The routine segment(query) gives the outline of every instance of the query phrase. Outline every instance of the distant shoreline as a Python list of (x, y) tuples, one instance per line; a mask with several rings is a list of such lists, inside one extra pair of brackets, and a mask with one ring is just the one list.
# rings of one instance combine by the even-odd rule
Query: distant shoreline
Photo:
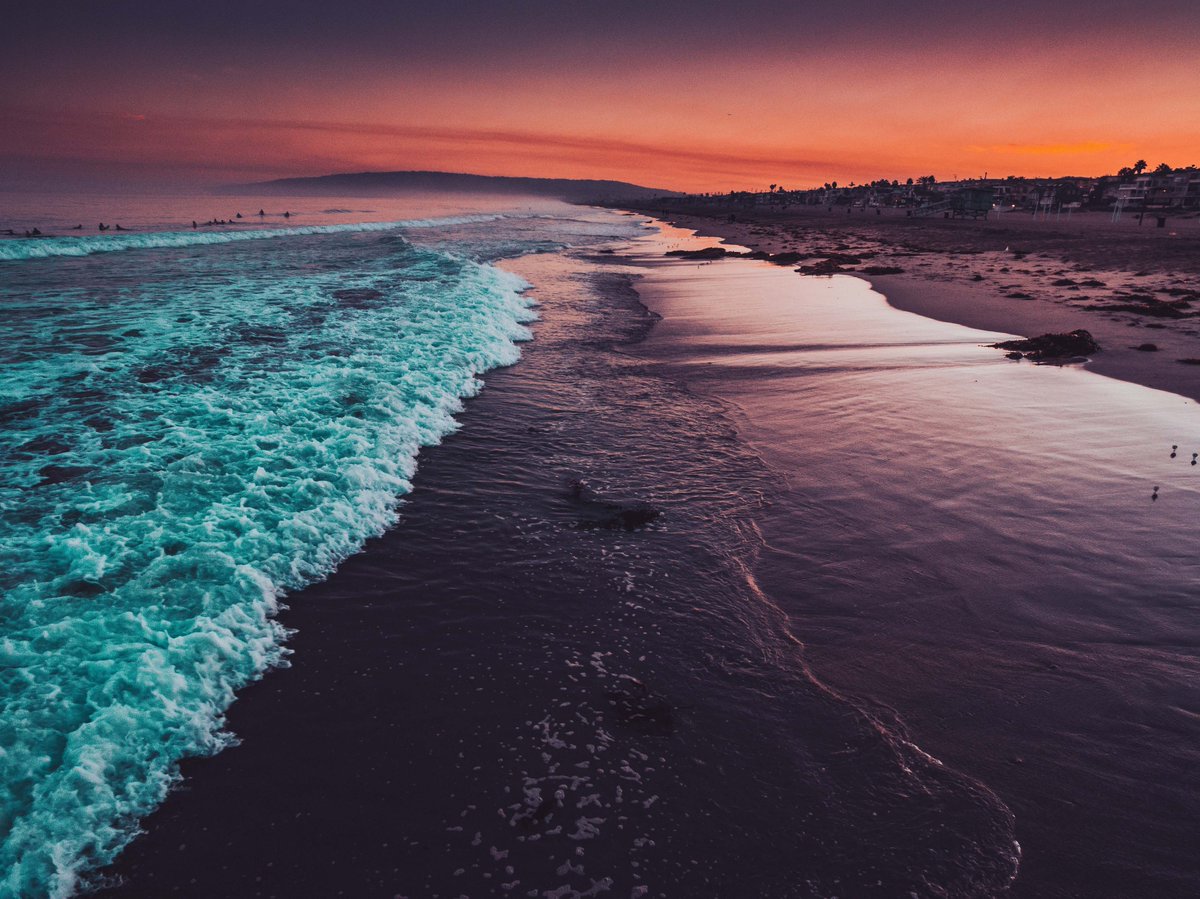
[[(1102, 349), (1087, 365), (1093, 372), (1200, 400), (1200, 365), (1178, 361), (1200, 358), (1200, 219), (1181, 219), (1165, 230), (1129, 221), (1113, 225), (1108, 215), (1088, 213), (1046, 222), (1017, 212), (979, 221), (910, 218), (896, 210), (846, 212), (843, 208), (805, 207), (784, 212), (697, 204), (682, 200), (664, 200), (651, 204), (624, 207), (757, 251), (798, 254), (797, 266), (864, 277), (898, 309), (975, 328), (1025, 336), (1083, 328), (1092, 332)], [(1156, 349), (1137, 349), (1151, 343)]]

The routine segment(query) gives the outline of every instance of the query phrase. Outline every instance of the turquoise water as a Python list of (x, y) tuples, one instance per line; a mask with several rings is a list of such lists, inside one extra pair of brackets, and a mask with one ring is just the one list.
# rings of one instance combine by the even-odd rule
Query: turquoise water
[[(473, 257), (446, 227), (495, 220), (494, 216), (216, 233), (137, 234), (0, 243), (0, 298), (7, 322), (0, 381), (0, 583), (3, 587), (0, 661), (0, 895), (69, 895), (90, 870), (111, 860), (134, 835), (138, 819), (163, 799), (184, 756), (218, 751), (230, 742), (221, 720), (237, 689), (286, 659), (283, 630), (273, 619), (283, 593), (324, 577), (343, 559), (392, 523), (414, 473), (417, 452), (452, 431), (463, 400), (481, 389), (480, 372), (516, 361), (534, 315), (522, 280)], [(417, 224), (429, 230), (429, 246), (416, 246), (403, 235)]]
[(415, 229), (492, 221), (502, 217), (498, 214), (478, 214), (465, 216), (388, 222), (353, 222), (334, 224), (316, 224), (282, 228), (272, 228), (248, 226), (243, 230), (217, 230), (159, 231), (79, 236), (49, 236), (39, 239), (10, 240), (0, 241), (0, 261), (15, 261), (66, 256), (86, 256), (102, 253), (141, 249), (187, 248), (286, 237), (363, 232), (383, 232), (401, 229)]

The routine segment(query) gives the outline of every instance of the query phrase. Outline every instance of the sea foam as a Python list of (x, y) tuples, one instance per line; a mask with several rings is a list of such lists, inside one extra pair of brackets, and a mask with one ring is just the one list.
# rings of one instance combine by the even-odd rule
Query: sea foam
[(295, 236), (381, 231), (438, 227), (491, 221), (505, 217), (499, 214), (474, 215), (386, 222), (375, 222), (304, 226), (286, 228), (207, 231), (189, 231), (104, 234), (95, 236), (51, 237), (0, 241), (0, 261), (19, 261), (66, 256), (79, 256), (139, 249), (182, 248)]
[(384, 230), (392, 224), (272, 232), (121, 237), (165, 246), (280, 236), (296, 237), (263, 254), (252, 247), (186, 254), (140, 278), (123, 262), (108, 291), (65, 283), (52, 290), (6, 296), (12, 327), (0, 389), (0, 615), (0, 896), (70, 895), (91, 871), (111, 861), (136, 832), (137, 821), (164, 799), (182, 757), (216, 751), (230, 742), (222, 718), (237, 689), (286, 658), (285, 633), (274, 617), (282, 594), (328, 575), (338, 563), (396, 520), (399, 499), (410, 490), (417, 452), (453, 430), (462, 399), (480, 390), (479, 372), (516, 361), (533, 313), (520, 278), (449, 254), (414, 248), (400, 238), (370, 238), (338, 232)]

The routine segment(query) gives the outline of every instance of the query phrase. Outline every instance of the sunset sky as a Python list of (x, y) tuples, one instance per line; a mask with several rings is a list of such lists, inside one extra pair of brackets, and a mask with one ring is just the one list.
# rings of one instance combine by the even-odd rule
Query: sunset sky
[(348, 171), (429, 169), (527, 176), (615, 178), (658, 187), (700, 191), (914, 176), (1101, 174), (1140, 159), (1177, 165), (1200, 163), (1200, 3), (1195, 0), (1068, 0), (765, 2), (374, 2), (114, 2), (8, 4), (0, 40), (0, 186), (139, 182), (197, 184)]

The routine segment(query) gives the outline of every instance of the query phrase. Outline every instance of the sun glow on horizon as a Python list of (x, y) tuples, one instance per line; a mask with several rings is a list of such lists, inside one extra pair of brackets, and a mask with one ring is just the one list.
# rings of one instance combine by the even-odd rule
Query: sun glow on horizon
[(1200, 162), (1200, 82), (1194, 75), (1200, 14), (1185, 4), (1159, 0), (1154, 29), (1082, 12), (1072, 30), (1047, 30), (1055, 17), (1027, 0), (1017, 0), (1027, 17), (1005, 17), (982, 3), (949, 16), (943, 3), (915, 4), (940, 13), (923, 21), (881, 5), (868, 17), (832, 7), (807, 6), (794, 22), (778, 5), (760, 4), (763, 21), (713, 5), (690, 4), (690, 17), (642, 10), (617, 23), (589, 10), (562, 12), (554, 22), (478, 7), (476, 19), (448, 20), (436, 11), (378, 22), (358, 11), (335, 23), (323, 7), (303, 3), (308, 17), (273, 22), (267, 2), (243, 14), (262, 18), (260, 33), (249, 22), (204, 30), (204, 11), (165, 11), (134, 3), (111, 23), (87, 5), (74, 10), (79, 20), (29, 10), (0, 43), (0, 72), (11, 90), (0, 110), (0, 177), (29, 181), (116, 176), (209, 183), (370, 170), (432, 169), (523, 176), (619, 179), (667, 189), (714, 191), (936, 174), (1099, 175), (1141, 158), (1183, 166)]

